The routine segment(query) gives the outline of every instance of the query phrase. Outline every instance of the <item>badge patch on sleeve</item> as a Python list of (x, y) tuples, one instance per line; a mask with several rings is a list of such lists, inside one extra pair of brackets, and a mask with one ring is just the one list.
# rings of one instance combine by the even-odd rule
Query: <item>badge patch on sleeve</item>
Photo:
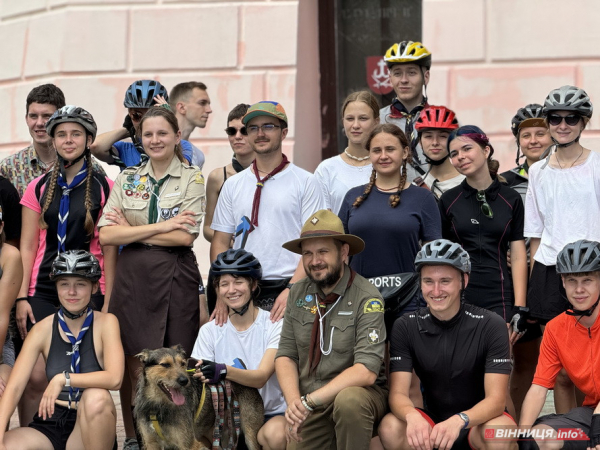
[(197, 172), (195, 176), (195, 183), (198, 184), (205, 184), (203, 174), (199, 172)]
[(383, 303), (380, 299), (374, 298), (372, 298), (367, 301), (364, 306), (364, 312), (365, 314), (370, 313), (383, 313), (384, 311), (384, 307)]
[(376, 344), (380, 342), (380, 336), (379, 329), (373, 328), (369, 328), (368, 331), (368, 336), (367, 336), (369, 345), (370, 344)]

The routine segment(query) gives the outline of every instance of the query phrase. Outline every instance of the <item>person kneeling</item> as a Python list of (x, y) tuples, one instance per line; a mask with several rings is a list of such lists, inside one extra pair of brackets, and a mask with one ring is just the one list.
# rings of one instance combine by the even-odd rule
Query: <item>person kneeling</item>
[[(114, 315), (93, 311), (90, 304), (92, 294), (97, 290), (101, 272), (99, 262), (91, 253), (81, 250), (63, 252), (53, 261), (50, 278), (55, 281), (61, 307), (58, 312), (34, 325), (27, 337), (13, 369), (0, 403), (0, 449), (33, 450), (79, 448), (104, 450), (116, 447), (116, 409), (109, 391), (120, 388), (124, 369), (124, 359), (118, 321)], [(38, 412), (29, 426), (5, 432), (11, 418), (37, 360), (41, 354), (46, 361), (46, 372), (49, 383), (43, 395)]]
[[(525, 428), (534, 426), (533, 436), (545, 436), (545, 440), (538, 439), (524, 441), (524, 448), (567, 448), (580, 449), (591, 448), (600, 449), (600, 359), (597, 354), (600, 347), (600, 321), (598, 321), (600, 297), (600, 243), (586, 240), (580, 240), (566, 245), (558, 255), (556, 269), (561, 276), (568, 300), (573, 307), (548, 322), (543, 335), (537, 367), (533, 382), (524, 400), (521, 414), (520, 427)], [(563, 368), (578, 389), (586, 395), (582, 407), (575, 408), (565, 414), (552, 414), (538, 417), (544, 405), (548, 390), (553, 388), (558, 374)], [(577, 429), (589, 436), (590, 440), (564, 440), (555, 432), (561, 429)]]
[[(213, 281), (218, 297), (229, 309), (229, 320), (221, 327), (213, 320), (201, 327), (191, 357), (198, 359), (196, 376), (206, 383), (214, 383), (226, 379), (258, 389), (263, 399), (265, 411), (265, 423), (258, 432), (258, 441), (265, 450), (285, 449), (286, 445), (284, 412), (287, 408), (275, 372), (275, 355), (278, 348), (282, 322), (271, 322), (269, 312), (256, 307), (253, 301), (256, 296), (258, 283), (262, 275), (261, 263), (248, 251), (241, 249), (230, 249), (218, 255), (216, 260), (211, 264), (210, 277)], [(241, 360), (245, 366), (235, 360)]]
[[(461, 302), (462, 293), (468, 284), (471, 267), (469, 255), (459, 244), (443, 239), (438, 239), (424, 245), (416, 257), (415, 266), (420, 273), (422, 294), (428, 306), (396, 319), (391, 338), (390, 361), (391, 383), (389, 400), (391, 412), (383, 419), (379, 429), (379, 435), (385, 449), (432, 449), (507, 448), (516, 447), (516, 439), (511, 441), (486, 440), (484, 434), (485, 428), (517, 425), (505, 411), (505, 402), (511, 366), (507, 328), (503, 318), (491, 311)], [(421, 381), (427, 411), (415, 408), (409, 397), (409, 391), (413, 369)]]

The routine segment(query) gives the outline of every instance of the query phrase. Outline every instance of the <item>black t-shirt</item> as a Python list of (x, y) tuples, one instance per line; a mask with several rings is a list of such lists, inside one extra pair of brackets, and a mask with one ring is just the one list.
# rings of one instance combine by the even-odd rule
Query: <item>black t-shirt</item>
[(4, 225), (4, 230), (7, 240), (19, 239), (21, 232), (21, 212), (20, 197), (17, 190), (7, 178), (0, 176), (0, 207), (2, 208)]
[(410, 372), (414, 369), (423, 386), (426, 409), (442, 421), (462, 411), (468, 410), (485, 398), (484, 375), (488, 373), (511, 374), (511, 365), (508, 335), (506, 325), (500, 316), (484, 309), (463, 303), (457, 315), (448, 321), (440, 321), (431, 314), (428, 308), (422, 308), (415, 312), (406, 314), (396, 320), (392, 332), (390, 352), (391, 372)]
[(524, 240), (523, 232), (524, 224), (524, 206), (520, 195), (514, 190), (495, 179), (485, 192), (486, 200), (493, 212), (493, 218), (486, 217), (481, 210), (482, 203), (476, 199), (477, 190), (473, 188), (464, 180), (460, 185), (445, 192), (442, 196), (439, 203), (442, 222), (442, 233), (444, 238), (458, 243), (469, 253), (472, 266), (469, 283), (465, 291), (465, 302), (492, 310), (509, 320), (514, 300), (512, 280), (507, 266), (507, 252), (512, 241)]

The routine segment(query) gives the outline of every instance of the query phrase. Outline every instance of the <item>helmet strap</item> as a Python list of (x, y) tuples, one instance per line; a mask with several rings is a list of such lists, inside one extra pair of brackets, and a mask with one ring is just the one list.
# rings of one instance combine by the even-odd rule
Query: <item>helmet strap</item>
[(581, 318), (584, 317), (588, 317), (592, 315), (595, 309), (598, 305), (600, 302), (600, 296), (597, 301), (588, 309), (583, 311), (572, 308), (572, 310), (568, 310), (564, 312), (568, 315), (579, 317)]
[(573, 144), (579, 142), (581, 136), (581, 132), (575, 139), (567, 143), (561, 144), (559, 144), (553, 137), (552, 140), (558, 148), (563, 148), (568, 147)]
[(425, 155), (426, 162), (432, 166), (439, 166), (443, 164), (448, 158), (449, 157), (449, 153), (447, 153), (442, 159), (435, 161), (437, 160), (433, 160), (426, 156)]
[(69, 161), (65, 159), (57, 152), (57, 156), (60, 166), (61, 171), (63, 174), (65, 169), (69, 168), (87, 156), (88, 152), (90, 151), (89, 147), (86, 147), (86, 148), (82, 154), (73, 160)]
[(243, 307), (238, 310), (231, 308), (234, 312), (234, 314), (238, 314), (238, 315), (242, 316), (248, 311), (250, 302), (252, 301), (252, 298), (250, 298), (250, 299)]
[(75, 320), (81, 317), (85, 314), (86, 314), (90, 303), (88, 303), (80, 312), (76, 313), (72, 313), (67, 310), (62, 306), (61, 307), (62, 313), (68, 318), (72, 320)]

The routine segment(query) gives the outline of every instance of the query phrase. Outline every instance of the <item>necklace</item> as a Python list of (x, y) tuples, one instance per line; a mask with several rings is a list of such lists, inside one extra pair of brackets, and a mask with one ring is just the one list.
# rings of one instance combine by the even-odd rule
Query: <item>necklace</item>
[[(584, 150), (583, 146), (580, 153), (577, 157), (573, 162), (569, 168), (572, 168), (582, 155)], [(556, 152), (556, 157), (557, 163), (558, 163), (561, 170), (564, 169), (562, 166), (558, 157), (558, 152)]]
[(382, 188), (376, 185), (375, 185), (378, 190), (384, 192), (395, 191), (399, 191), (401, 190), (399, 185), (391, 188)]
[(366, 160), (369, 159), (369, 155), (368, 155), (364, 157), (357, 157), (353, 155), (348, 152), (347, 147), (344, 151), (345, 155), (351, 159), (361, 162)]

